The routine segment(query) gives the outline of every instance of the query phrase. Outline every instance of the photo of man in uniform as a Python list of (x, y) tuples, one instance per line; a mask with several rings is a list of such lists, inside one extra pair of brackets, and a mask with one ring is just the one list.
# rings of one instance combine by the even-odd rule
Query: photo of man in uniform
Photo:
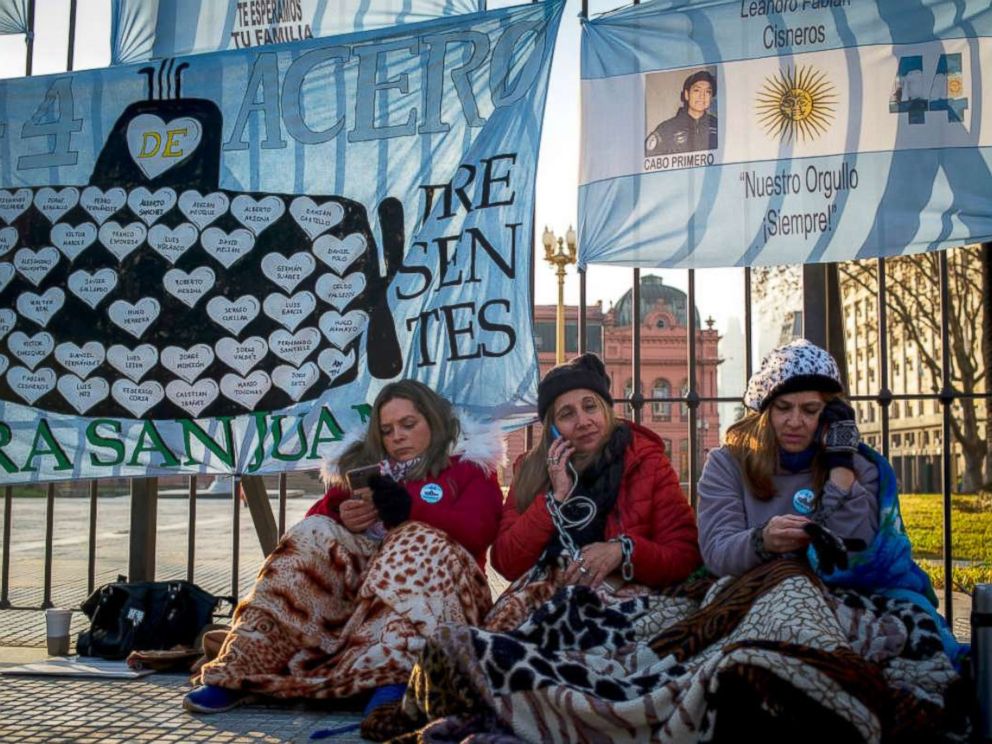
[(675, 116), (662, 122), (648, 136), (645, 141), (645, 156), (682, 153), (704, 150), (712, 150), (718, 148), (718, 118), (707, 112), (717, 92), (716, 79), (711, 73), (705, 70), (700, 70), (688, 76), (683, 83), (681, 94), (681, 106)]

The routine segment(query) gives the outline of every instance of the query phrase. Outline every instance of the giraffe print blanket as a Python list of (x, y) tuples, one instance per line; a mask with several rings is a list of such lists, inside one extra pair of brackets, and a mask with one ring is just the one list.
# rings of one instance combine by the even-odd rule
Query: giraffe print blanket
[(463, 625), (443, 624), (428, 642), (414, 670), (405, 700), (378, 710), (363, 725), (363, 734), (370, 738), (430, 742), (475, 740), (481, 742), (730, 742), (754, 735), (764, 741), (853, 742), (962, 740), (966, 733), (965, 717), (948, 701), (967, 700), (931, 616), (908, 601), (827, 588), (803, 563), (785, 560), (763, 564), (742, 577), (686, 587), (675, 595), (642, 596), (611, 604), (582, 586), (562, 589), (511, 632), (495, 632)]

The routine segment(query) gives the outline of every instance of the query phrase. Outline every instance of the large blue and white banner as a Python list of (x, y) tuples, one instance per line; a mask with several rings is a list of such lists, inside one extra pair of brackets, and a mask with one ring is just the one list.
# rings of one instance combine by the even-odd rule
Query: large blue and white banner
[(656, 0), (624, 9), (584, 23), (582, 46), (582, 143), (579, 204), (581, 262), (647, 267), (703, 267), (838, 261), (933, 250), (992, 238), (992, 110), (984, 107), (986, 69), (992, 74), (992, 8), (987, 0)]
[(131, 66), (0, 82), (0, 482), (177, 473), (263, 473), (314, 466), (364, 421), (377, 390), (399, 376), (420, 379), (475, 416), (506, 420), (533, 415), (538, 370), (529, 319), (530, 255), (536, 167), (550, 63), (563, 3), (550, 2), (323, 40), (168, 60), (157, 68)]
[(365, 31), (484, 10), (484, 0), (112, 0), (111, 60), (114, 65), (198, 53), (238, 49)]
[(28, 17), (27, 0), (0, 0), (0, 35), (23, 34), (28, 32)]

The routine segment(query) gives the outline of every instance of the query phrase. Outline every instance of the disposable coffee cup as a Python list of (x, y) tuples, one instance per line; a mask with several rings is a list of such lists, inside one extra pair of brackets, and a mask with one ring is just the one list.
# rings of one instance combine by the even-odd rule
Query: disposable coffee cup
[(70, 641), (69, 632), (72, 614), (72, 610), (64, 609), (46, 609), (47, 648), (49, 656), (65, 656), (69, 655)]

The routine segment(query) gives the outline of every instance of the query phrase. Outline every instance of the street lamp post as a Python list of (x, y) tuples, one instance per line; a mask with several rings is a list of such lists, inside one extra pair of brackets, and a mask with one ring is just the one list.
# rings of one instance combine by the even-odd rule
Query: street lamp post
[(564, 282), (566, 274), (566, 266), (576, 262), (577, 244), (575, 231), (570, 225), (564, 237), (557, 237), (546, 225), (542, 238), (545, 251), (545, 260), (557, 268), (558, 292), (556, 323), (556, 364), (562, 364), (565, 359), (565, 329), (564, 306)]

